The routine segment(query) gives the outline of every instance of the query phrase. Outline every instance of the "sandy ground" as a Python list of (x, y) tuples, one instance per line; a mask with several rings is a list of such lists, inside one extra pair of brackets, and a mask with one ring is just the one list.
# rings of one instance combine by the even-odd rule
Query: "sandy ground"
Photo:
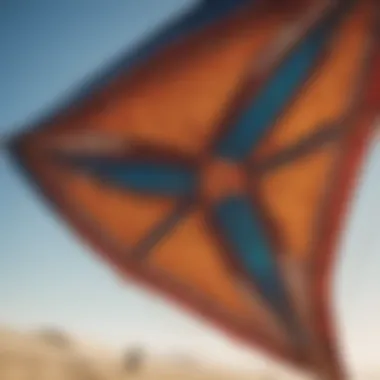
[[(209, 369), (192, 360), (173, 358), (165, 361), (146, 357), (142, 366), (138, 371), (131, 373), (123, 364), (121, 356), (91, 344), (80, 342), (65, 334), (50, 331), (26, 332), (18, 332), (0, 326), (0, 380), (301, 380), (301, 377), (270, 376), (261, 374), (229, 372), (225, 370)], [(351, 380), (380, 380), (380, 376), (366, 375), (354, 376)]]
[(134, 373), (130, 373), (124, 368), (121, 359), (106, 353), (106, 351), (87, 345), (80, 344), (67, 337), (64, 339), (58, 338), (54, 340), (40, 333), (23, 333), (12, 331), (8, 329), (0, 329), (0, 380), (133, 380), (247, 380), (270, 380), (266, 377), (254, 374), (228, 373), (198, 367), (195, 363), (184, 363), (183, 365), (165, 364), (152, 360), (147, 360), (140, 370)]

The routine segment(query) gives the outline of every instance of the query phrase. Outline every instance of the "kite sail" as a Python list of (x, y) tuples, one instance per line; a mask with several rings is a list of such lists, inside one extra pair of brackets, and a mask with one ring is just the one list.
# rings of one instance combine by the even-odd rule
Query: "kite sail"
[(327, 380), (345, 380), (330, 308), (330, 285), (335, 254), (346, 211), (362, 161), (373, 135), (380, 106), (380, 68), (379, 5), (376, 0), (341, 1), (301, 0), (206, 0), (85, 87), (66, 105), (9, 142), (12, 156), (37, 188), (74, 229), (124, 277), (131, 278), (173, 300), (249, 345), (258, 347), (271, 356)]

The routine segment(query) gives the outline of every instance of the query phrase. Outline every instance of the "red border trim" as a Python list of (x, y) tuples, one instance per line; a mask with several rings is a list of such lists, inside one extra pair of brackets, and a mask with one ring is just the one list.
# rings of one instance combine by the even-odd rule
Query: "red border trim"
[(348, 134), (343, 142), (341, 161), (332, 183), (335, 190), (329, 194), (325, 208), (325, 212), (320, 225), (320, 241), (315, 250), (315, 270), (312, 274), (312, 287), (311, 291), (316, 300), (315, 313), (317, 317), (316, 326), (321, 337), (327, 341), (331, 356), (336, 358), (336, 365), (334, 369), (338, 380), (343, 377), (342, 371), (338, 366), (337, 352), (334, 352), (331, 340), (334, 329), (331, 306), (331, 302), (325, 302), (331, 298), (330, 287), (342, 230), (344, 226), (344, 219), (350, 207), (351, 201), (355, 192), (366, 154), (369, 150), (375, 128), (376, 118), (380, 113), (380, 46), (377, 42), (372, 60), (368, 81), (369, 85), (365, 92), (363, 101), (364, 105), (360, 111), (358, 117), (354, 120), (352, 129)]

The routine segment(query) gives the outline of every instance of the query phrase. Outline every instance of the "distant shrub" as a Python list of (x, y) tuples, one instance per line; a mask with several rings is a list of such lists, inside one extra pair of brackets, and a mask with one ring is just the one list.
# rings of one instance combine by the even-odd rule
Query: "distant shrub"
[(144, 364), (144, 363), (146, 356), (145, 351), (140, 347), (134, 347), (132, 348), (127, 350), (123, 357), (122, 361), (123, 369), (129, 373), (134, 373), (140, 371)]
[(45, 342), (57, 348), (67, 349), (71, 347), (71, 342), (70, 338), (67, 333), (64, 332), (58, 329), (50, 328), (46, 329), (42, 329), (38, 334), (41, 339)]

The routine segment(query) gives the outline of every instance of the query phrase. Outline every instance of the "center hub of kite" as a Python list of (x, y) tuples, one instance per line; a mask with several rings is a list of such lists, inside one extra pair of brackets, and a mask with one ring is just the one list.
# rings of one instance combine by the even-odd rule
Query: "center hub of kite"
[(245, 172), (239, 164), (232, 162), (219, 159), (215, 159), (204, 166), (202, 173), (202, 194), (208, 201), (215, 202), (223, 198), (244, 193), (246, 179)]

